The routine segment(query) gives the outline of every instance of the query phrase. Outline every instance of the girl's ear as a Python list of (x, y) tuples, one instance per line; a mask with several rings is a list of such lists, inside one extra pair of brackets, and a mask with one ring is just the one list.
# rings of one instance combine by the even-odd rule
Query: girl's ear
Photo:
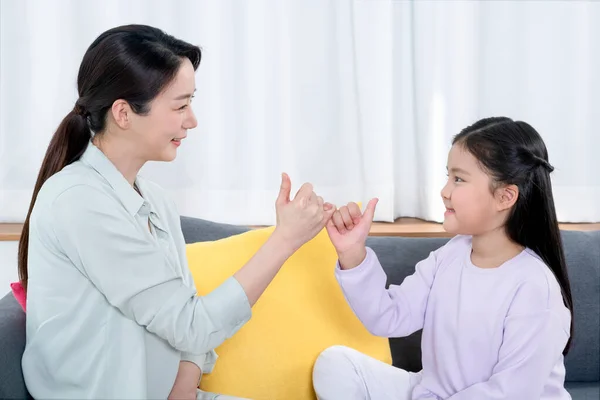
[(510, 185), (502, 186), (496, 189), (495, 195), (498, 211), (506, 210), (512, 208), (518, 199), (519, 194), (519, 190), (517, 186), (513, 184)]

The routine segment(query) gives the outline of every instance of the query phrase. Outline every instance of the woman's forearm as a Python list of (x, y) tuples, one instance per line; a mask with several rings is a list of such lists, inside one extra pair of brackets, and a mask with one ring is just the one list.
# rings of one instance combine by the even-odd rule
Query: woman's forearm
[(297, 249), (275, 230), (259, 250), (255, 254), (234, 276), (243, 288), (248, 298), (250, 305), (252, 307), (268, 286), (287, 259), (294, 253)]
[(194, 363), (187, 361), (180, 361), (179, 367), (175, 382), (168, 399), (171, 400), (196, 399), (197, 388), (201, 377), (201, 369)]

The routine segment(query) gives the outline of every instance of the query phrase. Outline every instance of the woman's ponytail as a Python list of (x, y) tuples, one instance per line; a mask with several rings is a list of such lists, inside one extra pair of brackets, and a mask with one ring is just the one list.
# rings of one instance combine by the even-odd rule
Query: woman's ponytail
[(32, 198), (24, 224), (19, 243), (18, 250), (18, 264), (19, 280), (26, 291), (28, 278), (27, 268), (29, 233), (29, 220), (38, 194), (43, 184), (53, 175), (61, 170), (67, 165), (79, 159), (85, 150), (91, 137), (91, 131), (88, 125), (86, 112), (78, 103), (73, 110), (63, 119), (51, 140), (42, 163), (33, 192)]

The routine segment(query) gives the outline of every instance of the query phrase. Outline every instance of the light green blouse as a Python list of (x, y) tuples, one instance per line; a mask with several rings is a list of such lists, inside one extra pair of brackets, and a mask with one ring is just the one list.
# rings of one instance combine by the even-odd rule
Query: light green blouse
[(27, 340), (22, 362), (24, 378), (33, 398), (166, 399), (172, 387), (181, 360), (193, 361), (205, 372), (211, 371), (218, 357), (213, 349), (231, 336), (251, 318), (251, 310), (246, 294), (233, 276), (207, 296), (198, 296), (187, 264), (184, 239), (175, 205), (160, 187), (138, 176), (135, 183), (142, 196), (133, 188), (105, 155), (90, 142), (82, 158), (48, 179), (39, 193), (30, 220), (28, 263), (29, 272), (26, 325)]

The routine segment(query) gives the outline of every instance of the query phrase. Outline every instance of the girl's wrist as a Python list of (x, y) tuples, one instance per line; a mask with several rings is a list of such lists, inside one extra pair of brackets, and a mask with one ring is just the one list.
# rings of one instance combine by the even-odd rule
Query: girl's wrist
[(362, 245), (363, 246), (357, 246), (353, 248), (343, 252), (338, 253), (338, 259), (341, 269), (346, 270), (354, 268), (360, 265), (365, 259), (367, 254), (366, 251), (366, 246)]

